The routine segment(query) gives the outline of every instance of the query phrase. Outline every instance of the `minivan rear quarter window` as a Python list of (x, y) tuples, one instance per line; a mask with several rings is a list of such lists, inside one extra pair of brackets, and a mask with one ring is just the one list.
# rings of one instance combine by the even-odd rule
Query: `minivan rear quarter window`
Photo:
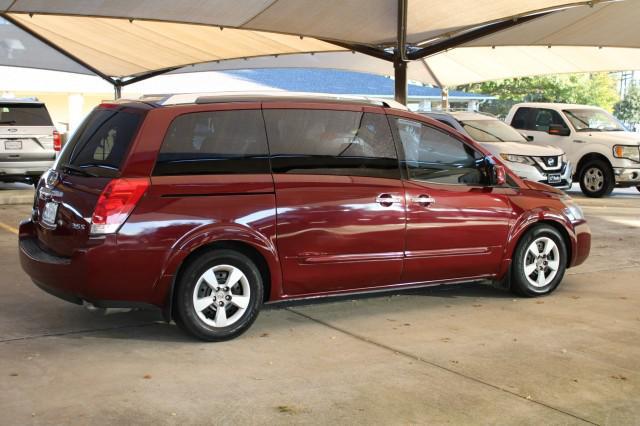
[(118, 175), (124, 158), (134, 138), (142, 118), (142, 113), (138, 113), (106, 109), (95, 109), (86, 119), (64, 149), (58, 163), (62, 168), (75, 169), (75, 171), (84, 171), (88, 174), (97, 176), (112, 177)]
[(273, 173), (289, 173), (398, 178), (400, 174), (397, 157), (389, 125), (386, 116), (379, 114), (348, 111), (289, 109), (275, 109), (264, 111), (272, 159)]
[(0, 104), (0, 126), (53, 126), (52, 121), (48, 112), (44, 104), (2, 103), (4, 104)]
[(223, 111), (201, 112), (185, 114), (174, 119), (166, 133), (154, 170), (154, 175), (238, 174), (270, 173), (267, 142), (261, 110), (237, 110), (235, 111)]

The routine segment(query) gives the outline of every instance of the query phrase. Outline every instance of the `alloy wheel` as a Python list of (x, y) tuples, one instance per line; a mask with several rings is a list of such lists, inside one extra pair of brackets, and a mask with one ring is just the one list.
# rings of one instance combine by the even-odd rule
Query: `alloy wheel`
[(560, 266), (560, 256), (558, 246), (551, 238), (545, 237), (541, 237), (534, 240), (529, 246), (524, 257), (524, 272), (527, 280), (533, 287), (540, 288), (547, 286), (552, 282), (556, 275)]
[(250, 300), (250, 289), (249, 282), (245, 274), (235, 266), (223, 264), (212, 267), (203, 273), (198, 280), (193, 292), (193, 306), (199, 319), (209, 326), (218, 328), (230, 326), (239, 320), (247, 310)]

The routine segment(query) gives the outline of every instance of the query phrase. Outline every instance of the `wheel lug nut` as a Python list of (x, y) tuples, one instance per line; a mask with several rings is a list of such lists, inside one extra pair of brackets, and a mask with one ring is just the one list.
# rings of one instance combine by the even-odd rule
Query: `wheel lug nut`
[(229, 287), (227, 286), (225, 286), (224, 289), (225, 292), (228, 292), (229, 291)]
[(228, 301), (229, 301), (233, 298), (229, 295), (228, 295), (224, 298)]
[(225, 306), (224, 305), (224, 302), (222, 301), (221, 301), (217, 304), (221, 307)]

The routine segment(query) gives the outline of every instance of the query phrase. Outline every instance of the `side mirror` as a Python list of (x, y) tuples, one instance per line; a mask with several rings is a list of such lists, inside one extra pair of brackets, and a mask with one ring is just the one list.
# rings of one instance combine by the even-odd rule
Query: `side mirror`
[(570, 134), (570, 129), (561, 125), (555, 124), (550, 124), (548, 130), (548, 134), (552, 135), (561, 136), (569, 136)]
[(497, 186), (502, 186), (506, 184), (506, 172), (505, 167), (499, 164), (495, 164), (493, 167), (494, 180), (494, 184)]

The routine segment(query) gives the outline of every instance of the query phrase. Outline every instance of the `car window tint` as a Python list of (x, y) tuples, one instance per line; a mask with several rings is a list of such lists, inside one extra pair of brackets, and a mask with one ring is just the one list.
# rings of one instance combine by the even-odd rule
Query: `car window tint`
[(553, 110), (547, 109), (536, 109), (534, 113), (534, 117), (533, 128), (529, 129), (532, 130), (546, 132), (548, 131), (551, 124), (558, 125), (566, 127), (566, 125), (558, 112)]
[(408, 178), (418, 180), (446, 184), (482, 185), (487, 183), (489, 178), (482, 155), (461, 141), (446, 133), (419, 122), (400, 118), (394, 119), (397, 134), (403, 148), (403, 157), (402, 164), (406, 167)]
[(153, 175), (217, 174), (226, 173), (238, 174), (259, 173), (269, 173), (268, 149), (262, 116), (260, 110), (239, 110), (235, 111), (220, 111), (191, 113), (178, 116), (169, 126), (160, 150)]
[(96, 109), (88, 116), (65, 147), (58, 164), (69, 165), (86, 169), (93, 174), (110, 177), (118, 173), (120, 169), (125, 155), (129, 148), (139, 126), (142, 115), (135, 113), (100, 109)]
[(393, 178), (399, 178), (399, 169), (391, 132), (385, 115), (346, 111), (286, 109), (264, 110), (264, 114), (272, 159), (271, 163), (274, 173), (290, 173), (348, 175)]

